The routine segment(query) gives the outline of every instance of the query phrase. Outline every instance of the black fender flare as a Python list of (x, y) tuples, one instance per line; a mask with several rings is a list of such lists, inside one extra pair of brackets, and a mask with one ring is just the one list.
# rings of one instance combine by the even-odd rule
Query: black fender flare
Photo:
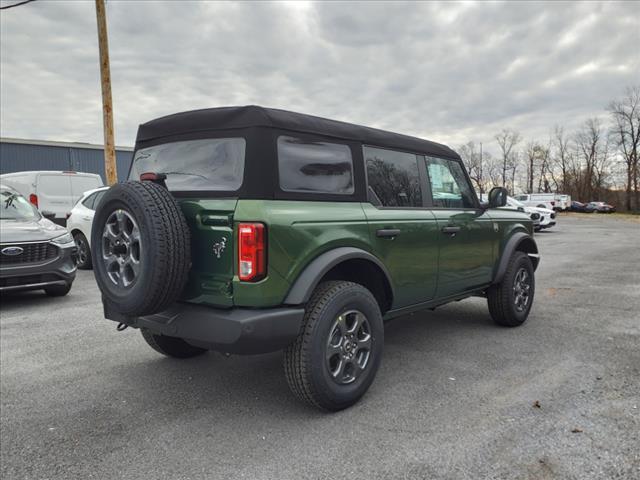
[[(531, 259), (535, 270), (539, 263), (539, 258), (537, 245), (532, 236), (527, 233), (521, 231), (513, 234), (507, 241), (503, 249), (498, 263), (495, 269), (492, 284), (498, 284), (502, 279), (507, 269), (509, 260), (515, 251), (520, 250), (525, 251)], [(518, 248), (522, 246), (523, 248)]]
[(339, 247), (323, 253), (310, 262), (299, 275), (295, 282), (292, 285), (283, 303), (287, 305), (298, 305), (306, 303), (310, 298), (312, 293), (324, 275), (337, 265), (345, 261), (353, 259), (361, 259), (369, 261), (376, 265), (383, 273), (390, 288), (393, 298), (393, 285), (391, 281), (391, 277), (385, 265), (376, 257), (372, 254), (364, 250), (352, 247)]

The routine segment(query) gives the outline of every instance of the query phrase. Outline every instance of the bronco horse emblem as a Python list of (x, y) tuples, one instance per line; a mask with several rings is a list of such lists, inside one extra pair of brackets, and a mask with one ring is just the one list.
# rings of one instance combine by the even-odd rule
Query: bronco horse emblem
[(222, 237), (221, 241), (219, 242), (214, 243), (213, 248), (212, 247), (213, 252), (218, 259), (220, 259), (223, 252), (226, 246), (226, 237)]

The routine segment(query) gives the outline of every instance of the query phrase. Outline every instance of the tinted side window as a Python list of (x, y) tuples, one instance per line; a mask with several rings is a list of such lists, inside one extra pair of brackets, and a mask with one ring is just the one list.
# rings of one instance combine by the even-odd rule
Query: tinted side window
[(350, 148), (346, 145), (316, 141), (311, 141), (289, 136), (280, 136), (277, 141), (280, 187), (283, 191), (296, 192), (343, 194), (354, 194), (353, 165)]
[(471, 189), (459, 162), (430, 157), (426, 157), (427, 167), (432, 193), (434, 207), (449, 208), (474, 208), (475, 206)]
[(423, 206), (417, 157), (413, 154), (365, 146), (363, 149), (366, 166), (369, 189), (376, 195), (370, 195), (383, 206), (416, 207)]
[(83, 200), (82, 203), (84, 206), (90, 209), (94, 209), (94, 204), (96, 197), (97, 193), (93, 193)]
[(93, 209), (96, 210), (99, 205), (102, 198), (105, 195), (106, 191), (107, 190), (103, 190), (95, 193), (95, 200), (93, 205)]

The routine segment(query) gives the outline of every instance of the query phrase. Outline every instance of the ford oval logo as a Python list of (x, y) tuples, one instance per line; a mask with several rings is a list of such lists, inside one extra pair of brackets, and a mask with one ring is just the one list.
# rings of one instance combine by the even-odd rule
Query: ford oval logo
[(6, 247), (1, 250), (2, 255), (15, 256), (22, 254), (24, 250), (22, 247), (16, 246), (9, 246), (11, 247)]

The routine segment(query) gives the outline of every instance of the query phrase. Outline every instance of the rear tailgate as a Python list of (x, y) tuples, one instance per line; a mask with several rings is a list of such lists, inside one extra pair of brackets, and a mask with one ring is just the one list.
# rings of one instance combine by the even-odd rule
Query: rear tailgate
[(234, 274), (233, 217), (238, 199), (223, 198), (221, 199), (178, 199), (189, 225), (191, 234), (191, 246), (192, 266), (188, 282), (183, 295), (183, 300), (193, 303), (206, 304), (221, 307), (233, 307), (232, 283)]

